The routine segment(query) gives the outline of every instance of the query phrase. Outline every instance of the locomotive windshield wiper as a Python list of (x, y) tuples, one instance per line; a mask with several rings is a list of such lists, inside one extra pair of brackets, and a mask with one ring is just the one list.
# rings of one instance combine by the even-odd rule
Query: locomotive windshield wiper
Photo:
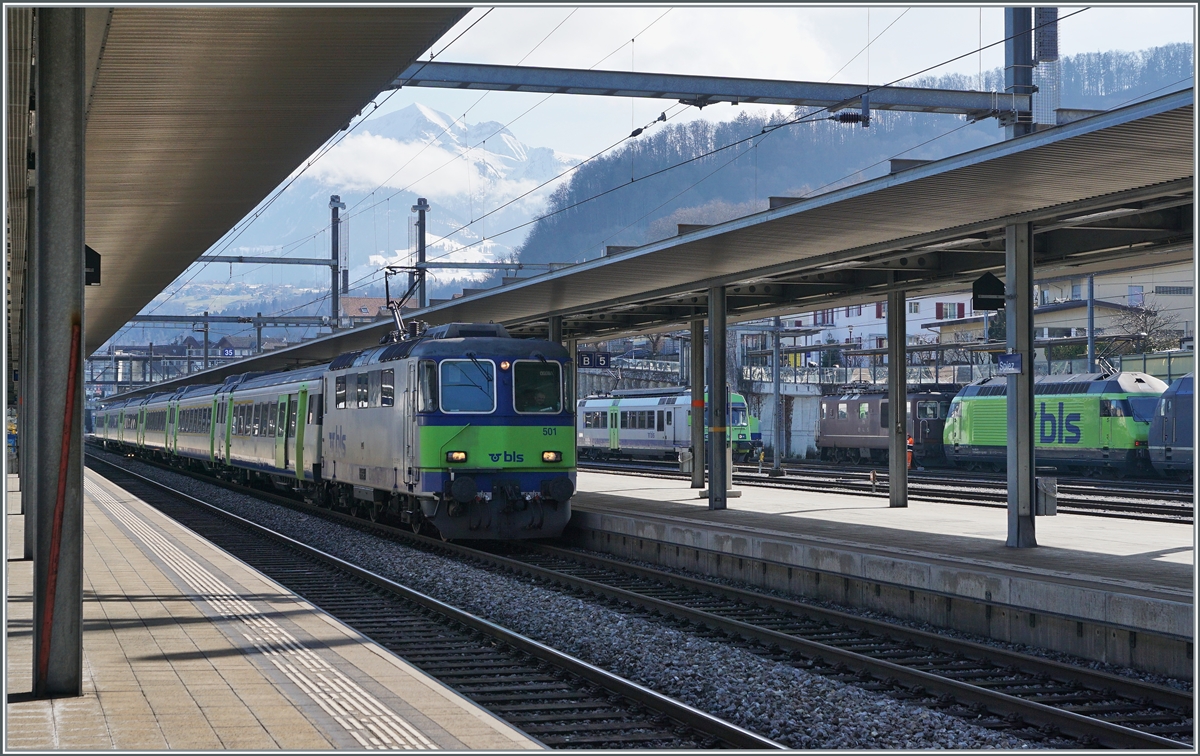
[(466, 356), (470, 359), (473, 364), (485, 378), (489, 387), (490, 388), (486, 389), (478, 384), (472, 379), (468, 378), (475, 387), (489, 396), (491, 396), (490, 386), (492, 382), (491, 376), (485, 369), (483, 365), (476, 357), (475, 352), (466, 352)]

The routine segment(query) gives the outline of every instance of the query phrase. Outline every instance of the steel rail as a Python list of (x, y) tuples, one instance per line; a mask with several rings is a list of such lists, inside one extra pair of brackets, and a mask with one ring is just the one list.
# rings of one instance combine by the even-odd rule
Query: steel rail
[(91, 456), (91, 463), (110, 467), (146, 486), (170, 496), (264, 538), (296, 551), (313, 560), (323, 563), (387, 592), (437, 613), (472, 630), (488, 635), (533, 657), (549, 663), (573, 675), (662, 714), (697, 732), (714, 737), (736, 749), (784, 749), (781, 744), (666, 696), (498, 625), (282, 534), (108, 461)]

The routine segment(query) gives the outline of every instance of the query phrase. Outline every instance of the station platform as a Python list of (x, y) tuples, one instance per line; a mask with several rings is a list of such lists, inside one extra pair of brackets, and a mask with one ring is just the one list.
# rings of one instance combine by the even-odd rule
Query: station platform
[(580, 471), (568, 538), (582, 547), (769, 587), (792, 594), (869, 609), (1002, 640), (1072, 653), (1086, 658), (1191, 679), (1194, 632), (1194, 531), (1190, 525), (1069, 514), (1037, 518), (1037, 549), (1006, 548), (1007, 518), (1003, 509), (911, 500), (908, 508), (890, 509), (886, 498), (803, 491), (739, 484), (725, 511), (710, 511), (689, 481)]
[(23, 559), (23, 522), (16, 482), (10, 475), (6, 523), (8, 536), (7, 717), (6, 750), (115, 750), (210, 749), (267, 750), (366, 749), (518, 750), (543, 746), (261, 574), (202, 539), (88, 469), (85, 480), (84, 629), (84, 694), (80, 697), (32, 700), (32, 562)]

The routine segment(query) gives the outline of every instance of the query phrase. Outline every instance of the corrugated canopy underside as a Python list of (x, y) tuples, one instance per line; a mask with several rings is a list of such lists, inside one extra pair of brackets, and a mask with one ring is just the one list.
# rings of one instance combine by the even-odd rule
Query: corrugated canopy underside
[(102, 255), (102, 286), (86, 288), (86, 351), (90, 354), (148, 303), (388, 85), (391, 80), (467, 12), (468, 8), (134, 7), (113, 9), (91, 89), (86, 139), (86, 242)]
[[(1140, 197), (1175, 197), (1175, 205), (1190, 205), (1194, 178), (1193, 97), (1188, 91), (953, 157), (677, 237), (431, 307), (417, 315), (430, 323), (494, 321), (516, 329), (557, 314), (574, 321), (575, 335), (583, 335), (592, 315), (694, 292), (704, 310), (703, 289), (711, 285), (741, 285), (854, 264), (878, 255), (1001, 231), (1005, 225), (1022, 221), (1049, 223), (1059, 215), (1083, 215)], [(208, 382), (249, 370), (272, 370), (329, 359), (339, 353), (372, 345), (393, 326), (385, 321), (214, 369), (156, 387), (158, 391), (185, 382)], [(1003, 269), (1003, 242), (983, 269)], [(1177, 237), (1189, 257), (1192, 245), (1190, 223)], [(1116, 250), (1110, 259), (1140, 255), (1146, 250)], [(948, 248), (943, 254), (950, 263), (967, 252)], [(839, 294), (833, 293), (819, 307), (835, 306)], [(916, 281), (908, 290), (920, 291), (923, 285)]]

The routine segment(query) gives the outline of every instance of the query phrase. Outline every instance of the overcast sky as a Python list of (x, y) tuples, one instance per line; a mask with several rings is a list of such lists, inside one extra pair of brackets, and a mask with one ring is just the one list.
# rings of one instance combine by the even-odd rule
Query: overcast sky
[[(968, 52), (968, 56), (930, 72), (974, 75), (1003, 65), (1003, 44), (976, 54), (972, 51), (1003, 39), (1003, 7), (914, 7), (895, 5), (874, 7), (583, 7), (498, 7), (455, 42), (449, 43), (488, 10), (475, 8), (432, 48), (438, 60), (551, 67), (590, 68), (704, 75), (881, 84), (900, 79)], [(646, 125), (673, 102), (657, 100), (556, 95), (509, 127), (522, 142), (586, 156), (629, 134), (630, 125)], [(1195, 23), (1193, 7), (1143, 6), (1094, 6), (1060, 22), (1060, 54), (1110, 50), (1137, 50), (1174, 42), (1193, 42)], [(491, 120), (506, 124), (547, 96), (517, 93), (483, 93), (413, 88), (396, 92), (378, 111), (381, 115), (417, 101), (472, 123)], [(673, 120), (735, 117), (740, 109), (761, 108), (723, 104), (703, 109), (688, 108)], [(1060, 19), (1082, 8), (1060, 7)]]

